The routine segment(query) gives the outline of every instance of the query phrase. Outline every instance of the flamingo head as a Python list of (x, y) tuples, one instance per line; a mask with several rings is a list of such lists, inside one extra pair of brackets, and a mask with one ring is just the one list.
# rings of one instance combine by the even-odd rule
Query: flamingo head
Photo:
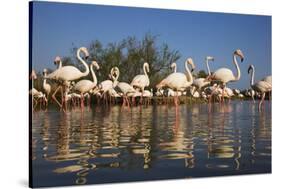
[(210, 61), (214, 61), (214, 57), (210, 56), (206, 56), (206, 60)]
[(92, 61), (92, 65), (96, 67), (97, 70), (101, 69), (100, 68), (97, 62), (96, 61)]
[(170, 69), (171, 67), (172, 69), (176, 67), (176, 65), (177, 67), (176, 62), (174, 62), (170, 65)]
[(149, 65), (146, 61), (143, 65), (143, 66), (149, 74), (150, 71), (149, 66)]
[(241, 62), (243, 62), (244, 58), (243, 52), (239, 49), (238, 49), (233, 53), (236, 55), (240, 57), (241, 58)]
[(43, 74), (44, 76), (47, 75), (47, 69), (43, 69)]
[(56, 56), (54, 62), (55, 65), (60, 64), (58, 63), (62, 61), (61, 60), (60, 56)]
[(85, 59), (88, 59), (89, 55), (89, 53), (86, 47), (80, 47), (80, 50), (84, 53), (85, 57)]
[(249, 75), (250, 71), (254, 69), (254, 67), (251, 63), (251, 65), (249, 65), (248, 72)]
[(195, 65), (192, 58), (188, 58), (187, 61), (188, 64), (191, 65), (191, 72), (193, 72), (195, 68)]

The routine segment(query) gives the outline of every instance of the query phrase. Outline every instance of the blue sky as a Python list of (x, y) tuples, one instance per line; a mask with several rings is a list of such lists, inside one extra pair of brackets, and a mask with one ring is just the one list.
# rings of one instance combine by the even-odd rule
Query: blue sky
[(232, 54), (236, 48), (240, 48), (243, 52), (245, 56), (244, 62), (239, 65), (242, 73), (240, 81), (230, 84), (229, 87), (242, 88), (240, 89), (249, 87), (249, 77), (247, 70), (249, 64), (254, 64), (256, 69), (256, 81), (267, 75), (271, 75), (271, 17), (265, 16), (213, 13), (186, 11), (155, 9), (92, 5), (40, 2), (35, 2), (33, 8), (33, 49), (32, 54), (33, 62), (33, 66), (36, 71), (41, 71), (45, 68), (56, 68), (53, 64), (54, 57), (58, 55), (63, 56), (70, 56), (70, 50), (73, 45), (78, 46), (87, 46), (92, 41), (97, 39), (104, 44), (111, 42), (118, 42), (128, 36), (135, 36), (140, 40), (148, 31), (159, 36), (158, 40), (159, 44), (165, 42), (173, 49), (177, 50), (181, 53), (182, 57), (178, 62), (178, 71), (184, 71), (184, 60), (188, 57), (192, 57), (196, 65), (196, 72), (202, 69), (206, 70), (204, 59), (206, 55), (215, 56), (215, 61), (209, 64), (212, 72), (221, 67), (230, 68), (236, 74), (235, 66), (232, 63)]

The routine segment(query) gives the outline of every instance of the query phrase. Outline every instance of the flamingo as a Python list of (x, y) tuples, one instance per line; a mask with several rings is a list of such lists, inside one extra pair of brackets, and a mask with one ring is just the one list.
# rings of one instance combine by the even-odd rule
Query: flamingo
[[(190, 91), (191, 97), (198, 98), (200, 97), (200, 93), (197, 91), (195, 86), (192, 86), (190, 89)], [(193, 83), (194, 83), (194, 82), (193, 81)]]
[(30, 96), (31, 94), (34, 102), (35, 102), (35, 106), (34, 104), (33, 108), (37, 108), (36, 107), (38, 103), (38, 101), (39, 99), (40, 107), (41, 110), (41, 104), (42, 100), (47, 103), (47, 99), (45, 95), (46, 94), (44, 94), (40, 91), (39, 91), (34, 88), (32, 88), (29, 93), (30, 93)]
[(85, 56), (85, 60), (86, 59), (90, 56), (86, 47), (80, 47), (77, 51), (76, 55), (78, 59), (83, 65), (85, 67), (85, 71), (83, 72), (80, 71), (80, 70), (73, 66), (61, 66), (60, 59), (55, 58), (55, 63), (58, 63), (59, 65), (58, 69), (46, 76), (46, 78), (51, 79), (53, 79), (62, 82), (62, 84), (57, 87), (57, 88), (53, 94), (52, 97), (59, 106), (62, 107), (63, 100), (62, 98), (62, 103), (61, 103), (57, 100), (55, 96), (58, 90), (59, 90), (63, 87), (67, 87), (70, 83), (70, 81), (76, 80), (82, 77), (84, 77), (88, 75), (89, 73), (89, 68), (86, 62), (81, 58), (80, 53), (83, 52)]
[(51, 91), (51, 85), (46, 82), (46, 78), (45, 78), (47, 75), (47, 69), (44, 69), (43, 72), (44, 79), (43, 80), (43, 87), (44, 91), (46, 94), (46, 95), (47, 100)]
[[(112, 68), (109, 75), (109, 78), (113, 80), (108, 80), (102, 81), (100, 84), (99, 83), (97, 88), (99, 92), (100, 92), (102, 97), (105, 98), (106, 104), (107, 102), (107, 94), (111, 92), (110, 91), (116, 87), (116, 82), (114, 82), (115, 77), (113, 76), (114, 72), (114, 68)], [(111, 98), (111, 95), (109, 97)], [(110, 98), (110, 103), (111, 101), (111, 100)]]
[(270, 75), (271, 76), (267, 76), (262, 79), (262, 81), (264, 81), (272, 85), (272, 76)]
[(39, 94), (39, 91), (35, 88), (32, 86), (34, 85), (33, 80), (37, 79), (37, 75), (35, 70), (33, 69), (32, 69), (29, 79), (31, 79), (32, 88), (30, 89), (29, 94), (30, 94), (32, 98), (32, 102), (36, 101), (35, 102), (35, 107), (34, 105), (33, 109), (35, 108), (37, 104), (37, 100), (33, 97), (35, 97), (35, 95)]
[(233, 90), (227, 87), (224, 88), (224, 92), (226, 95), (226, 97), (230, 99), (230, 98), (234, 96), (234, 94)]
[(253, 65), (250, 65), (248, 69), (248, 73), (249, 75), (251, 71), (251, 77), (250, 84), (252, 89), (256, 91), (261, 93), (262, 95), (259, 105), (259, 112), (261, 109), (261, 105), (264, 101), (265, 94), (266, 92), (270, 92), (272, 89), (272, 88), (271, 84), (265, 81), (261, 80), (257, 82), (254, 83), (254, 78), (255, 70)]
[(97, 78), (93, 69), (93, 67), (94, 65), (96, 69), (99, 70), (99, 66), (97, 62), (96, 61), (92, 61), (91, 65), (90, 66), (90, 70), (92, 75), (93, 81), (84, 79), (85, 80), (81, 80), (75, 84), (74, 89), (75, 91), (79, 91), (81, 95), (82, 99), (81, 100), (81, 108), (85, 107), (84, 106), (84, 93), (86, 93), (93, 89), (95, 86), (96, 88), (97, 82)]
[[(244, 59), (244, 56), (241, 50), (239, 49), (238, 49), (234, 51), (233, 56), (233, 63), (235, 66), (237, 71), (237, 75), (235, 76), (231, 70), (227, 68), (221, 68), (215, 71), (212, 75), (208, 77), (208, 79), (221, 82), (222, 83), (222, 87), (223, 89), (225, 88), (227, 83), (230, 82), (234, 82), (239, 80), (241, 75), (239, 66), (237, 61), (236, 56), (240, 57), (242, 63)], [(224, 89), (222, 94), (223, 102), (224, 100)]]
[(136, 91), (133, 86), (125, 82), (119, 82), (118, 80), (120, 73), (119, 69), (118, 67), (114, 67), (114, 73), (117, 75), (114, 77), (114, 81), (115, 81), (117, 85), (116, 84), (117, 89), (118, 89), (123, 93), (122, 97), (123, 95), (123, 106), (122, 104), (123, 108), (127, 103), (129, 108), (130, 108), (130, 104), (128, 99), (128, 95), (132, 95), (137, 92)]
[(108, 91), (109, 95), (113, 98), (113, 103), (116, 104), (116, 98), (120, 98), (121, 96), (120, 92), (119, 94), (115, 89), (111, 89)]
[(244, 97), (245, 96), (241, 93), (239, 93), (238, 96), (238, 98), (243, 99)]
[(158, 90), (166, 86), (176, 91), (176, 96), (174, 99), (175, 104), (177, 107), (178, 97), (178, 93), (179, 91), (183, 91), (193, 83), (193, 77), (188, 67), (188, 64), (192, 66), (192, 72), (194, 68), (194, 64), (192, 59), (190, 58), (188, 58), (185, 62), (185, 68), (187, 72), (187, 75), (179, 72), (173, 73), (169, 75), (158, 84), (157, 85), (156, 87)]
[[(272, 76), (270, 75), (271, 76), (267, 76), (262, 79), (262, 81), (264, 81), (268, 83), (272, 86)], [(269, 100), (271, 95), (272, 94), (269, 94)]]
[(240, 94), (240, 90), (238, 89), (233, 89), (233, 93), (236, 95), (239, 95)]
[(58, 56), (56, 56), (54, 61), (54, 65), (57, 65), (57, 69), (55, 70), (51, 73), (46, 76), (46, 78), (51, 79), (56, 79), (56, 76), (59, 71), (62, 67), (62, 61), (60, 57)]
[[(210, 84), (210, 80), (209, 82), (206, 78), (198, 78), (193, 81), (193, 84), (200, 92), (201, 88), (202, 88)], [(206, 63), (208, 74), (209, 77), (211, 74), (209, 66), (209, 61), (214, 61), (214, 57), (208, 56), (204, 59), (206, 60)]]
[(139, 88), (140, 89), (142, 94), (140, 102), (142, 103), (142, 98), (144, 90), (144, 88), (149, 86), (150, 83), (149, 78), (147, 74), (148, 72), (149, 74), (149, 65), (146, 61), (143, 65), (143, 70), (144, 74), (141, 74), (134, 77), (130, 85), (136, 88)]
[(212, 97), (212, 96), (216, 95), (214, 96), (218, 97), (219, 101), (219, 103), (221, 102), (222, 90), (218, 84), (216, 83), (211, 86), (205, 88), (204, 91), (206, 95), (209, 99), (209, 103), (211, 103)]

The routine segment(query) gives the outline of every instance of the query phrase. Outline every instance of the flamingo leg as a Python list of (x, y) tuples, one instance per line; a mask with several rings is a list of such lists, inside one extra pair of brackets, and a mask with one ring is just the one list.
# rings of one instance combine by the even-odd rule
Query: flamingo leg
[(133, 95), (132, 100), (132, 105), (135, 106), (135, 97)]
[(178, 106), (179, 99), (178, 95), (178, 91), (176, 91), (176, 109)]
[(263, 102), (264, 104), (265, 92), (264, 94), (263, 92), (262, 97), (259, 104), (259, 111), (261, 111), (261, 106)]
[(130, 103), (127, 96), (125, 96), (128, 106), (128, 109), (130, 109)]
[(38, 102), (38, 99), (37, 101), (34, 97), (33, 99), (35, 103), (34, 108), (33, 106), (34, 111), (37, 106)]
[(142, 105), (143, 101), (143, 93), (144, 89), (142, 89), (142, 92), (139, 104)]
[(41, 97), (39, 100), (39, 109), (41, 112), (42, 99)]
[(125, 97), (123, 94), (123, 99), (122, 108), (125, 107), (126, 104)]
[(81, 110), (85, 109), (84, 108), (84, 96), (81, 92)]
[(223, 89), (222, 92), (222, 102), (224, 105), (224, 97), (225, 89), (225, 85), (221, 88)]
[(66, 95), (64, 95), (65, 110), (67, 111), (68, 105), (68, 101), (66, 99)]
[(254, 102), (255, 104), (255, 99), (253, 94), (251, 94), (253, 104)]
[(57, 91), (61, 89), (61, 86), (57, 87), (57, 88), (53, 94), (52, 95), (52, 99), (60, 106), (58, 107), (62, 107), (61, 103), (57, 100), (56, 95)]

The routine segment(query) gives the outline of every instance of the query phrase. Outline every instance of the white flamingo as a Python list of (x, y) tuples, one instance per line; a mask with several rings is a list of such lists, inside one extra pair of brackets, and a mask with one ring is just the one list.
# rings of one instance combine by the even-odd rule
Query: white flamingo
[[(53, 79), (62, 82), (62, 84), (57, 87), (57, 88), (53, 94), (52, 97), (59, 106), (62, 107), (63, 101), (63, 95), (62, 97), (62, 101), (61, 103), (57, 100), (55, 94), (56, 96), (57, 91), (61, 89), (61, 88), (69, 85), (71, 81), (79, 79), (79, 78), (87, 76), (89, 73), (89, 68), (86, 62), (81, 58), (80, 53), (83, 52), (85, 56), (85, 60), (86, 59), (90, 56), (86, 47), (81, 47), (77, 50), (77, 54), (76, 55), (78, 59), (83, 65), (86, 71), (82, 72), (80, 70), (73, 66), (62, 66), (50, 74), (45, 77), (51, 79)], [(60, 60), (55, 60), (56, 62)]]
[(270, 75), (271, 76), (267, 76), (262, 79), (262, 81), (264, 81), (272, 85), (272, 76)]
[(51, 85), (46, 82), (46, 78), (45, 78), (47, 75), (47, 69), (44, 69), (43, 72), (44, 79), (43, 80), (43, 88), (46, 95), (47, 100), (49, 96), (49, 95), (51, 91)]
[(130, 104), (128, 99), (128, 95), (132, 95), (137, 92), (136, 91), (133, 86), (125, 82), (119, 82), (118, 80), (120, 73), (119, 69), (118, 67), (114, 67), (114, 73), (117, 75), (114, 77), (114, 81), (118, 84), (116, 85), (117, 89), (118, 89), (122, 92), (123, 100), (123, 105), (122, 105), (123, 107), (126, 106), (127, 103), (129, 108), (130, 106)]
[(150, 83), (149, 78), (147, 74), (148, 72), (149, 74), (149, 65), (146, 61), (143, 65), (143, 70), (144, 74), (141, 74), (134, 77), (130, 85), (136, 88), (139, 88), (141, 90), (142, 94), (140, 102), (142, 103), (142, 99), (144, 88), (149, 86)]
[(90, 64), (90, 69), (92, 76), (93, 81), (84, 79), (85, 80), (81, 80), (75, 84), (74, 89), (75, 91), (79, 91), (81, 95), (82, 99), (81, 100), (81, 108), (85, 107), (84, 106), (84, 93), (86, 93), (93, 89), (95, 86), (96, 88), (97, 82), (97, 78), (93, 69), (93, 65), (97, 70), (99, 70), (99, 66), (97, 62), (96, 61), (92, 61), (91, 66)]
[(265, 81), (263, 81), (261, 80), (254, 83), (254, 78), (255, 70), (253, 65), (250, 65), (248, 69), (248, 73), (252, 72), (251, 73), (251, 77), (250, 84), (252, 89), (256, 91), (261, 93), (262, 95), (259, 105), (259, 112), (261, 109), (261, 105), (264, 101), (265, 94), (266, 92), (270, 92), (272, 89), (272, 85), (269, 83)]
[(31, 94), (29, 95), (32, 95), (33, 102), (35, 102), (35, 105), (33, 106), (34, 110), (38, 104), (38, 101), (39, 99), (40, 107), (41, 110), (41, 104), (47, 103), (47, 99), (45, 94), (44, 94), (40, 91), (39, 91), (34, 88), (32, 88), (29, 93)]
[(192, 59), (190, 58), (188, 58), (185, 62), (185, 67), (187, 74), (181, 73), (179, 72), (173, 73), (169, 75), (159, 83), (156, 87), (158, 89), (160, 89), (164, 87), (168, 87), (176, 91), (176, 96), (174, 99), (175, 104), (177, 107), (178, 97), (178, 92), (181, 91), (185, 91), (187, 87), (189, 87), (193, 82), (193, 77), (188, 67), (188, 65), (191, 65), (192, 67), (192, 72), (194, 68), (194, 64)]
[(56, 80), (56, 76), (59, 71), (62, 67), (62, 61), (60, 57), (58, 56), (56, 56), (54, 62), (54, 63), (57, 67), (58, 68), (51, 73), (46, 76), (46, 78), (51, 79), (52, 79)]
[[(190, 87), (190, 91), (191, 97), (198, 98), (200, 97), (200, 93), (197, 91), (195, 86), (191, 86), (193, 87)], [(193, 81), (193, 83), (194, 83), (194, 82)]]
[(233, 89), (233, 93), (238, 96), (240, 94), (240, 90), (238, 89)]
[[(194, 79), (193, 84), (199, 91), (204, 87), (210, 84), (210, 80), (209, 82), (206, 78), (196, 78), (198, 79)], [(214, 61), (214, 58), (210, 56), (207, 56), (205, 60), (207, 68), (208, 74), (209, 77), (211, 74), (209, 66), (209, 61)]]
[[(108, 80), (102, 81), (102, 82), (98, 84), (98, 88), (99, 92), (104, 99), (105, 99), (105, 100), (107, 104), (108, 99), (107, 98), (108, 93), (113, 89), (116, 87), (117, 83), (115, 82), (114, 81), (115, 77), (113, 76), (114, 72), (114, 68), (112, 68), (109, 75), (109, 78), (113, 80)], [(111, 99), (111, 96), (110, 97)]]
[[(270, 75), (271, 76), (267, 76), (262, 79), (262, 81), (264, 81), (268, 83), (272, 86), (272, 76)], [(269, 96), (269, 100), (271, 96), (271, 95), (270, 93)]]
[[(235, 66), (237, 71), (237, 75), (234, 75), (232, 71), (230, 69), (226, 68), (221, 68), (215, 71), (209, 78), (210, 79), (216, 81), (218, 81), (222, 83), (223, 90), (228, 82), (232, 82), (237, 81), (239, 80), (241, 75), (239, 66), (237, 61), (236, 56), (240, 57), (242, 63), (244, 59), (244, 56), (241, 50), (239, 49), (237, 49), (233, 54), (233, 63)], [(222, 94), (223, 102), (224, 100), (224, 89)]]

